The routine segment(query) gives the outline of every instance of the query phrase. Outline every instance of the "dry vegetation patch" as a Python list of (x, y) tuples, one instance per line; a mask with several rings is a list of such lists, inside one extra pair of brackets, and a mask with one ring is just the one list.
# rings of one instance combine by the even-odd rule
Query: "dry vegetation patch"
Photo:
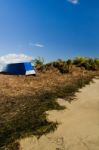
[[(62, 74), (56, 69), (55, 68), (42, 73), (38, 73), (36, 77), (30, 76), (27, 77), (25, 76), (0, 75), (0, 136), (1, 140), (0, 147), (3, 150), (8, 146), (8, 150), (12, 148), (13, 142), (22, 137), (32, 135), (37, 135), (38, 137), (49, 132), (54, 130), (57, 126), (57, 122), (53, 123), (54, 122), (48, 122), (46, 118), (46, 112), (47, 110), (56, 109), (64, 109), (64, 107), (59, 105), (56, 101), (57, 98), (64, 98), (69, 101), (71, 101), (74, 96), (76, 91), (84, 85), (89, 83), (94, 75), (98, 72), (91, 73), (93, 72), (85, 71), (84, 70), (74, 67), (71, 73), (67, 74)], [(16, 148), (19, 145), (15, 144)]]

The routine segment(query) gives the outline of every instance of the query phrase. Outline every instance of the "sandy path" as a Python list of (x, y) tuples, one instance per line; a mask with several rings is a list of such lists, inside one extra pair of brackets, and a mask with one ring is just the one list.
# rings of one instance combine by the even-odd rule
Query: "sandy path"
[(49, 116), (48, 119), (55, 121), (57, 120), (57, 121), (61, 123), (58, 127), (58, 129), (53, 133), (51, 133), (45, 136), (43, 136), (38, 140), (35, 138), (28, 138), (21, 140), (21, 149), (24, 150), (99, 150), (99, 79), (94, 79), (95, 83), (90, 84), (92, 85), (88, 85), (79, 91), (82, 91), (76, 94), (77, 98), (77, 100), (72, 102), (70, 105), (69, 103), (62, 100), (58, 100), (60, 104), (60, 105), (64, 105), (68, 108), (67, 109), (60, 111), (52, 111), (48, 112)]

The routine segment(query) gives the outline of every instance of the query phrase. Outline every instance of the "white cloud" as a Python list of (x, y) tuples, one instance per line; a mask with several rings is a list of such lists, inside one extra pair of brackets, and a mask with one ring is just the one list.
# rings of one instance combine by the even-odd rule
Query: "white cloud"
[(27, 62), (32, 60), (32, 57), (28, 56), (24, 54), (18, 54), (20, 55), (16, 54), (7, 54), (9, 55), (1, 56), (0, 59), (0, 71), (2, 71), (5, 65), (10, 63), (14, 63)]
[(78, 4), (79, 2), (79, 0), (66, 0), (69, 2), (73, 4)]
[(29, 46), (33, 46), (41, 48), (45, 47), (43, 46), (45, 45), (38, 43), (29, 43)]

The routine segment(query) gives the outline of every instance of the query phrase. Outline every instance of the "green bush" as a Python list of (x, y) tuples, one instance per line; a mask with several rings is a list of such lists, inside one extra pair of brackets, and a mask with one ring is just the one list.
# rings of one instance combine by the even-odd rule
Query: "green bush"
[(44, 58), (40, 57), (36, 58), (34, 61), (33, 59), (33, 63), (37, 70), (41, 70), (41, 72), (44, 68)]
[(59, 59), (57, 61), (53, 62), (53, 66), (58, 69), (61, 73), (69, 73), (71, 68), (72, 62), (71, 64), (71, 60), (66, 61)]
[(93, 59), (93, 58), (79, 57), (77, 57), (73, 60), (73, 64), (79, 67), (83, 67), (87, 70), (93, 70), (91, 71), (99, 70), (99, 59), (97, 58)]
[(80, 56), (76, 57), (73, 61), (73, 65), (74, 64), (80, 67), (81, 66), (87, 61), (87, 58), (85, 57), (81, 57)]

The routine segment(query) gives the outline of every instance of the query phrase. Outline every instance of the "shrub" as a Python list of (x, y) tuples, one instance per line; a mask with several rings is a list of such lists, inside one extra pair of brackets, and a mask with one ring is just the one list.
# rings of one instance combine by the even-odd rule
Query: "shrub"
[(33, 61), (34, 65), (38, 71), (39, 69), (41, 72), (44, 68), (44, 58), (40, 57), (39, 57), (34, 60)]
[(82, 65), (86, 62), (87, 58), (85, 57), (81, 57), (80, 56), (76, 57), (73, 61), (73, 65), (74, 64), (80, 67), (80, 66), (84, 66)]
[(97, 58), (93, 59), (93, 58), (79, 57), (77, 57), (73, 60), (73, 64), (77, 65), (79, 67), (83, 67), (87, 70), (93, 70), (91, 71), (99, 70), (99, 59)]
[(68, 71), (70, 72), (72, 68), (72, 60), (68, 59), (67, 61)]
[(70, 71), (71, 66), (70, 68), (71, 65), (71, 60), (66, 61), (59, 59), (57, 61), (53, 62), (53, 66), (58, 69), (61, 73), (69, 73)]

